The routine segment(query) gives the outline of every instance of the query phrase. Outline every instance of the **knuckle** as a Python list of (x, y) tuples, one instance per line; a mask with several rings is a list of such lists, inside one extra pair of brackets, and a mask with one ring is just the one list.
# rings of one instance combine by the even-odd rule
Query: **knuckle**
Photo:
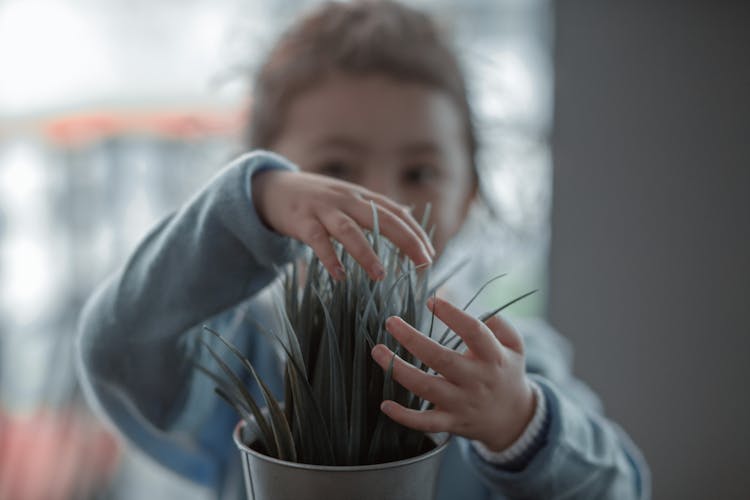
[[(400, 382), (401, 380), (405, 379), (408, 375), (403, 362), (397, 354), (393, 359), (393, 376), (395, 380)], [(385, 365), (386, 370), (391, 362), (391, 356), (389, 355), (387, 359)]]
[(343, 219), (343, 218), (337, 221), (335, 226), (337, 233), (343, 235), (347, 236), (351, 236), (355, 235), (360, 232), (359, 228), (355, 223), (348, 219)]
[(474, 389), (479, 398), (487, 398), (492, 397), (500, 376), (494, 369), (487, 369), (477, 376)]
[(472, 336), (476, 337), (483, 336), (485, 333), (484, 326), (482, 322), (475, 318), (472, 318), (470, 324), (469, 332)]
[(396, 207), (397, 214), (401, 217), (405, 219), (409, 219), (412, 217), (410, 208), (406, 205), (398, 204), (397, 209)]
[(434, 432), (440, 432), (444, 431), (449, 430), (453, 431), (456, 426), (456, 419), (450, 415), (444, 415), (439, 423), (438, 427)]
[(388, 222), (391, 226), (395, 226), (400, 225), (399, 220), (399, 213), (393, 211), (386, 207), (382, 206), (378, 206), (378, 214), (381, 219)]
[(491, 397), (493, 390), (494, 382), (490, 380), (484, 379), (486, 380), (480, 380), (477, 386), (477, 391), (479, 398), (485, 399)]
[(322, 226), (318, 224), (313, 224), (304, 231), (304, 239), (309, 241), (318, 243), (328, 239), (328, 234)]
[(289, 207), (289, 213), (296, 218), (303, 214), (308, 212), (309, 208), (298, 200), (295, 199), (290, 202)]
[(441, 431), (440, 430), (440, 424), (438, 420), (434, 419), (429, 419), (425, 422), (424, 427), (424, 431), (432, 433)]
[(518, 353), (522, 356), (524, 356), (526, 352), (526, 348), (524, 339), (519, 335), (517, 337), (517, 347)]
[(416, 383), (414, 387), (415, 391), (414, 392), (419, 395), (426, 399), (430, 400), (429, 396), (433, 395), (432, 385), (428, 381), (421, 381)]
[(471, 379), (466, 382), (466, 387), (468, 391), (476, 396), (480, 396), (486, 393), (487, 383), (484, 376), (481, 372), (474, 375)]
[(407, 253), (416, 254), (418, 255), (422, 250), (422, 244), (419, 239), (413, 231), (408, 230), (405, 235), (404, 240), (402, 244), (403, 248)]
[(435, 365), (439, 367), (444, 369), (449, 368), (453, 365), (454, 360), (451, 352), (449, 352), (445, 349), (441, 349), (435, 356), (433, 361)]
[(406, 349), (410, 353), (415, 346), (415, 340), (408, 330), (405, 330), (401, 325), (397, 325), (402, 333), (402, 337), (399, 339), (398, 343), (400, 343), (402, 347)]
[(456, 433), (461, 434), (465, 433), (471, 428), (471, 424), (465, 419), (458, 419), (451, 425), (451, 429)]

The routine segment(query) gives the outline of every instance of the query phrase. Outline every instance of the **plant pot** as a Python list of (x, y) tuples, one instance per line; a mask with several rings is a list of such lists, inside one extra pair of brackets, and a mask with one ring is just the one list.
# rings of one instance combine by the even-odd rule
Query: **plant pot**
[(408, 459), (380, 464), (357, 466), (322, 466), (289, 462), (269, 457), (247, 446), (242, 439), (243, 433), (249, 443), (253, 443), (258, 428), (242, 431), (247, 424), (241, 420), (234, 430), (234, 440), (241, 453), (246, 491), (249, 500), (403, 500), (434, 500), (436, 493), (437, 479), (440, 463), (449, 441), (449, 435), (445, 433), (427, 435), (436, 446), (424, 454)]

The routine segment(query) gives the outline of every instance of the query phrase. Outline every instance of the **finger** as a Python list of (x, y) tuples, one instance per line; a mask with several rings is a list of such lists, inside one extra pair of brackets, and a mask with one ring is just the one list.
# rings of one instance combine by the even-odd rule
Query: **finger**
[(381, 410), (388, 416), (395, 421), (407, 427), (424, 432), (450, 432), (452, 419), (449, 414), (440, 410), (428, 410), (424, 411), (411, 409), (405, 407), (391, 400), (387, 400), (381, 403)]
[(462, 355), (442, 345), (418, 331), (399, 317), (393, 316), (386, 321), (386, 329), (400, 342), (402, 346), (432, 369), (441, 374), (450, 381), (459, 385), (469, 374), (467, 362)]
[(395, 244), (405, 255), (409, 256), (416, 265), (428, 265), (432, 263), (434, 252), (427, 236), (422, 233), (421, 229), (413, 227), (408, 220), (416, 224), (410, 217), (407, 219), (385, 207), (376, 205), (378, 212), (379, 224), (381, 233)]
[(518, 332), (503, 318), (499, 315), (494, 315), (485, 321), (485, 323), (490, 329), (501, 344), (517, 353), (522, 354), (524, 353), (524, 347), (522, 338)]
[(489, 329), (484, 323), (446, 301), (434, 296), (428, 300), (427, 305), (430, 310), (453, 331), (464, 340), (465, 344), (476, 357), (487, 360), (498, 361), (502, 355), (502, 346)]
[(383, 278), (385, 274), (383, 265), (365, 236), (359, 224), (350, 217), (344, 213), (336, 211), (326, 214), (321, 217), (321, 221), (324, 226), (330, 235), (340, 242), (351, 256), (362, 266), (373, 280), (379, 280)]
[(424, 229), (414, 218), (409, 208), (398, 203), (384, 195), (361, 188), (360, 195), (364, 200), (375, 202), (376, 205), (383, 207), (396, 216), (403, 220), (419, 237), (433, 258), (436, 253), (434, 247), (428, 235)]
[[(418, 265), (430, 264), (433, 260), (425, 243), (416, 231), (403, 219), (384, 207), (377, 204), (375, 204), (378, 215), (380, 233), (391, 241)], [(350, 214), (360, 225), (372, 229), (374, 225), (372, 207), (368, 202), (363, 201), (351, 207)]]
[(333, 277), (338, 280), (344, 279), (345, 275), (344, 269), (332, 244), (328, 231), (321, 223), (314, 219), (303, 222), (304, 230), (300, 238), (305, 243), (310, 246), (322, 264)]
[(378, 344), (372, 351), (372, 356), (383, 370), (388, 370), (393, 360), (393, 378), (404, 387), (421, 398), (431, 402), (439, 407), (456, 400), (457, 388), (443, 377), (426, 373), (403, 360), (384, 345)]

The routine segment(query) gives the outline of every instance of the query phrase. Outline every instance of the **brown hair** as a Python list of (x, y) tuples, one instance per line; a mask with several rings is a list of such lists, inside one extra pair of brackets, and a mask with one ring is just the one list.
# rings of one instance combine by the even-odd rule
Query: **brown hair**
[(362, 0), (349, 3), (327, 2), (293, 25), (274, 46), (256, 76), (249, 125), (246, 134), (246, 145), (250, 148), (268, 148), (282, 131), (287, 107), (297, 95), (318, 83), (333, 71), (340, 71), (352, 74), (379, 74), (406, 81), (424, 84), (445, 92), (457, 105), (463, 118), (466, 147), (473, 170), (475, 185), (478, 180), (476, 162), (477, 141), (465, 81), (457, 58), (430, 18), (418, 11), (390, 0)]

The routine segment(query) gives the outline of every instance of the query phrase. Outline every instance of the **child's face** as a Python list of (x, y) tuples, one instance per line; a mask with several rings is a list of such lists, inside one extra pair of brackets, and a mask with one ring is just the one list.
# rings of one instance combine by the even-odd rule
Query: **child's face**
[(354, 76), (334, 74), (323, 82), (298, 96), (289, 105), (282, 130), (272, 149), (287, 157), (305, 171), (328, 175), (358, 184), (385, 195), (402, 204), (415, 206), (415, 218), (420, 222), (426, 203), (432, 204), (432, 215), (429, 226), (435, 223), (434, 245), (439, 253), (460, 227), (476, 191), (469, 159), (464, 141), (463, 123), (458, 108), (447, 95), (430, 87), (377, 76)]

